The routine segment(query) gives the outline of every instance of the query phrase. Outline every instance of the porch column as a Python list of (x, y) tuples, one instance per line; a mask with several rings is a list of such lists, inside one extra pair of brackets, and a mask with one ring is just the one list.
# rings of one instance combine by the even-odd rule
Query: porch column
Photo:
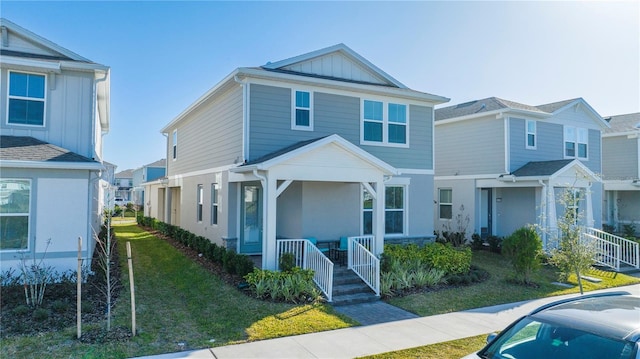
[(376, 198), (375, 196), (374, 226), (373, 230), (375, 247), (373, 255), (379, 256), (384, 250), (385, 219), (385, 186), (382, 178), (375, 183)]
[(263, 211), (262, 260), (263, 269), (275, 270), (277, 268), (276, 255), (277, 246), (276, 241), (277, 197), (277, 180), (271, 176), (267, 175), (265, 180), (261, 181), (263, 185), (264, 210)]
[(586, 225), (589, 227), (593, 227), (594, 223), (593, 212), (592, 195), (591, 190), (591, 186), (590, 186), (586, 188), (586, 211), (587, 209), (586, 218)]
[(548, 227), (545, 229), (551, 233), (551, 237), (547, 239), (557, 239), (557, 224), (556, 205), (554, 187), (550, 182), (547, 188), (548, 194), (548, 201), (547, 199), (548, 207), (548, 219), (547, 223)]
[(547, 241), (548, 235), (546, 230), (546, 226), (548, 221), (547, 217), (548, 215), (548, 206), (547, 199), (548, 195), (547, 186), (544, 182), (540, 181), (542, 188), (540, 192), (540, 221), (539, 225), (542, 230), (541, 232), (542, 236), (543, 246), (546, 250), (547, 245)]

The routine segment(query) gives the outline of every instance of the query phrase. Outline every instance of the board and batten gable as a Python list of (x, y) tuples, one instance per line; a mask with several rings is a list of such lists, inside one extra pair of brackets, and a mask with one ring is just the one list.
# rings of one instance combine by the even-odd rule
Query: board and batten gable
[[(174, 127), (167, 128), (167, 175), (171, 176), (218, 167), (231, 165), (242, 158), (243, 138), (243, 91), (241, 86), (236, 84), (217, 96), (210, 98), (191, 112)], [(177, 157), (173, 159), (173, 131), (177, 129)]]
[(435, 176), (469, 175), (482, 174), (497, 174), (504, 173), (505, 161), (505, 148), (504, 119), (496, 119), (494, 115), (480, 118), (441, 124), (436, 123), (435, 146)]
[(605, 180), (623, 180), (636, 179), (640, 178), (640, 137), (631, 137), (626, 135), (602, 137), (602, 170)]
[[(360, 116), (361, 98), (357, 93), (353, 96), (313, 91), (313, 131), (292, 130), (291, 125), (291, 88), (280, 87), (258, 84), (251, 84), (249, 94), (249, 151), (247, 160), (251, 161), (299, 142), (336, 134), (384, 161), (397, 168), (405, 168), (433, 170), (432, 144), (433, 140), (433, 115), (432, 107), (412, 104), (408, 105), (409, 141), (409, 148), (361, 145), (360, 138), (361, 114)], [(389, 101), (404, 102), (401, 100), (389, 99)]]
[[(0, 131), (3, 135), (16, 136), (29, 136), (64, 148), (88, 158), (93, 158), (95, 149), (91, 139), (97, 136), (93, 131), (100, 126), (92, 126), (97, 121), (93, 116), (94, 101), (93, 94), (94, 76), (93, 72), (84, 72), (63, 70), (58, 75), (34, 70), (26, 71), (9, 67), (3, 65), (0, 76), (0, 115), (2, 119), (0, 123)], [(36, 74), (45, 76), (45, 105), (44, 126), (9, 124), (7, 117), (9, 75), (10, 71)]]

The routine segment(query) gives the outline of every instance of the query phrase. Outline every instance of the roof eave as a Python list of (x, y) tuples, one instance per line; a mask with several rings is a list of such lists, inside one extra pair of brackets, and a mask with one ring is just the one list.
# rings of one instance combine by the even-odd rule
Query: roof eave
[(101, 171), (106, 168), (99, 162), (81, 162), (35, 161), (13, 160), (0, 160), (0, 167), (7, 168), (43, 169), (57, 169), (78, 170)]
[(435, 126), (439, 125), (475, 119), (478, 118), (495, 115), (497, 119), (503, 118), (510, 115), (522, 115), (522, 116), (538, 118), (542, 119), (551, 117), (551, 114), (543, 112), (530, 111), (518, 109), (508, 108), (504, 108), (506, 109), (501, 109), (484, 112), (480, 112), (464, 116), (454, 117), (449, 118), (435, 121)]

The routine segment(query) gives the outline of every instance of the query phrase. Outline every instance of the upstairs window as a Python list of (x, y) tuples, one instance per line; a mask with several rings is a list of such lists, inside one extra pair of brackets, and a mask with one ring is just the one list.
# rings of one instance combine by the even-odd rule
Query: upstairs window
[(407, 106), (402, 104), (386, 103), (379, 101), (367, 100), (363, 100), (362, 113), (363, 113), (362, 124), (362, 133), (361, 137), (364, 144), (403, 145), (407, 145)]
[(0, 250), (23, 250), (28, 249), (30, 206), (31, 181), (27, 179), (0, 179)]
[(46, 79), (44, 75), (9, 71), (8, 112), (7, 124), (14, 124), (36, 126), (44, 126), (45, 102), (45, 89)]
[(172, 156), (173, 160), (176, 160), (177, 158), (177, 130), (174, 130), (172, 136)]
[(304, 91), (293, 91), (293, 105), (294, 103), (292, 114), (292, 129), (301, 130), (313, 130), (313, 117), (311, 104), (312, 102), (312, 93)]
[(564, 126), (564, 142), (565, 158), (573, 158), (588, 159), (588, 129), (583, 128), (579, 128), (568, 126)]
[(531, 120), (527, 120), (526, 123), (526, 148), (529, 149), (535, 149), (536, 147), (536, 121)]

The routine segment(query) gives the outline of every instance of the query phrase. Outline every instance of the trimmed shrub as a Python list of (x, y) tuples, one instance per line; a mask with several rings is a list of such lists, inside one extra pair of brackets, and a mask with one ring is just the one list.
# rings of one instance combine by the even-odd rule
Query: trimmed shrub
[(279, 262), (279, 266), (280, 270), (285, 272), (290, 271), (295, 267), (295, 257), (293, 253), (287, 252), (288, 253), (283, 253), (280, 257)]
[(527, 284), (531, 283), (531, 275), (540, 267), (542, 255), (542, 242), (538, 234), (533, 227), (523, 227), (517, 230), (503, 241), (502, 246), (503, 253), (511, 262), (515, 271), (516, 279)]
[(492, 235), (487, 238), (487, 241), (489, 245), (489, 249), (491, 252), (500, 254), (502, 251), (502, 245), (503, 239), (499, 237), (495, 236)]
[(278, 272), (278, 271), (263, 270), (256, 268), (250, 273), (244, 276), (252, 291), (257, 298), (296, 303), (313, 302), (319, 299), (321, 293), (313, 281), (314, 272), (310, 269), (305, 270), (298, 267), (294, 267), (289, 271)]

